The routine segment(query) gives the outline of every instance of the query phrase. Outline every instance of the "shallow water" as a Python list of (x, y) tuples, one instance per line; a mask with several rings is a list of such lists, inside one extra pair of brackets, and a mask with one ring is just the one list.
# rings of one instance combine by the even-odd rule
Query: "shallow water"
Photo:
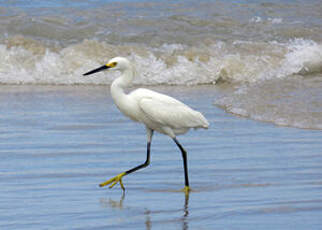
[[(138, 0), (110, 1), (94, 0), (88, 1), (70, 0), (36, 1), (0, 0), (0, 229), (222, 229), (321, 229), (322, 147), (322, 28), (321, 5), (319, 0), (229, 1), (150, 1)], [(176, 97), (205, 114), (211, 125), (209, 130), (192, 131), (179, 139), (188, 152), (190, 183), (193, 190), (188, 198), (181, 191), (184, 182), (181, 155), (170, 138), (155, 134), (152, 145), (152, 161), (149, 167), (123, 179), (127, 190), (124, 197), (118, 185), (111, 190), (97, 187), (99, 183), (145, 161), (145, 129), (122, 116), (113, 103), (107, 87), (120, 73), (112, 72), (89, 77), (79, 77), (84, 73), (105, 63), (114, 56), (125, 56), (135, 65), (137, 74), (134, 85), (146, 85)]]
[(111, 190), (97, 187), (99, 183), (144, 161), (145, 157), (145, 132), (143, 127), (123, 117), (113, 104), (107, 88), (103, 86), (0, 86), (0, 229), (7, 229), (271, 229), (321, 229), (322, 201), (321, 197), (322, 181), (322, 152), (321, 131), (281, 127), (229, 115), (222, 110), (212, 106), (213, 100), (223, 95), (222, 88), (211, 86), (177, 87), (154, 87), (155, 90), (169, 94), (183, 101), (204, 114), (210, 122), (210, 129), (194, 131), (178, 138), (188, 152), (189, 172), (192, 191), (187, 199), (180, 190), (183, 186), (183, 172), (180, 152), (169, 138), (161, 135), (155, 135), (152, 144), (152, 161), (149, 167), (126, 177), (124, 183), (127, 189), (124, 198), (118, 185)]

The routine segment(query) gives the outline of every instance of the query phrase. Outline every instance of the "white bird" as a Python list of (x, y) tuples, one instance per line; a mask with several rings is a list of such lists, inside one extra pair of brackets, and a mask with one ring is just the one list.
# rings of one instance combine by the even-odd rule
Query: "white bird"
[(199, 112), (192, 109), (178, 100), (163, 94), (150, 90), (142, 88), (137, 89), (128, 94), (124, 93), (124, 88), (131, 86), (131, 84), (134, 78), (134, 68), (130, 62), (125, 58), (121, 57), (115, 57), (108, 62), (107, 64), (84, 74), (84, 76), (109, 69), (119, 70), (121, 72), (121, 76), (114, 80), (110, 87), (111, 95), (116, 105), (121, 112), (133, 120), (145, 124), (147, 135), (147, 154), (146, 161), (142, 164), (135, 167), (127, 171), (123, 172), (112, 178), (100, 184), (101, 187), (111, 184), (110, 189), (119, 182), (122, 189), (126, 191), (122, 182), (122, 177), (140, 169), (148, 166), (150, 162), (150, 150), (153, 133), (155, 131), (167, 135), (172, 138), (181, 151), (183, 159), (185, 182), (184, 192), (188, 194), (190, 190), (189, 186), (187, 162), (187, 153), (175, 136), (186, 133), (191, 128), (202, 128), (207, 129), (209, 124), (205, 117)]

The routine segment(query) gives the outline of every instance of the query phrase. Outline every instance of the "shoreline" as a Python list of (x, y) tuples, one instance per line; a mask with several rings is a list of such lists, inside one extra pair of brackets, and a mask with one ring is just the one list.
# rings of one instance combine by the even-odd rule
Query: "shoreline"
[[(279, 124), (275, 122), (270, 120), (260, 119), (252, 116), (248, 114), (244, 115), (230, 111), (230, 109), (223, 105), (218, 104), (216, 101), (222, 98), (226, 97), (230, 94), (233, 94), (233, 90), (231, 86), (207, 84), (202, 84), (200, 85), (187, 86), (167, 85), (152, 86), (146, 85), (136, 85), (126, 90), (129, 92), (137, 88), (147, 88), (161, 92), (161, 93), (170, 94), (175, 90), (180, 92), (186, 91), (197, 92), (211, 92), (213, 99), (209, 106), (222, 110), (227, 114), (229, 114), (238, 118), (248, 119), (254, 121), (264, 123), (271, 124), (277, 127), (283, 127), (299, 129), (306, 130), (321, 131), (322, 129), (318, 128), (308, 128), (294, 125), (286, 124)], [(85, 84), (67, 85), (33, 84), (22, 85), (16, 84), (0, 84), (1, 93), (10, 92), (15, 92), (15, 91), (27, 93), (42, 92), (76, 92), (80, 93), (78, 89), (87, 89), (84, 91), (94, 92), (96, 88), (100, 91), (106, 91), (106, 96), (109, 96), (110, 84), (103, 85), (89, 84), (91, 85)]]

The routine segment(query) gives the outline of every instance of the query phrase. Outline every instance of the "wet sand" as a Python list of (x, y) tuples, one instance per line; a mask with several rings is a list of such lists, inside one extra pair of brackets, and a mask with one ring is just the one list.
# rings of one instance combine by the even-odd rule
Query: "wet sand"
[(192, 131), (178, 138), (188, 151), (189, 172), (192, 191), (188, 199), (179, 190), (183, 188), (184, 179), (180, 152), (168, 137), (157, 134), (153, 138), (151, 166), (124, 178), (124, 184), (127, 189), (124, 197), (118, 185), (111, 190), (97, 187), (99, 183), (145, 161), (146, 133), (142, 125), (134, 123), (120, 114), (113, 103), (106, 86), (0, 86), (0, 229), (219, 229), (321, 229), (322, 203), (322, 131), (308, 130), (276, 126), (269, 123), (263, 123), (231, 115), (213, 105), (213, 101), (222, 94), (216, 86), (184, 87), (159, 87), (154, 89), (172, 95), (205, 114), (210, 123), (210, 130)]

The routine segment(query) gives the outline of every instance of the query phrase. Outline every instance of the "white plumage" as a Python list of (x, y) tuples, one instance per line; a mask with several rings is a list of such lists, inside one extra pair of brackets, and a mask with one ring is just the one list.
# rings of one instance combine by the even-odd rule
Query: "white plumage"
[(173, 139), (180, 149), (184, 160), (185, 178), (185, 191), (187, 194), (189, 190), (188, 173), (186, 159), (186, 152), (177, 140), (175, 136), (186, 133), (191, 128), (202, 128), (207, 129), (209, 124), (205, 117), (199, 112), (192, 109), (183, 103), (169, 96), (150, 90), (142, 88), (137, 89), (128, 94), (124, 93), (124, 88), (129, 87), (133, 81), (134, 75), (134, 69), (130, 62), (125, 58), (117, 57), (110, 60), (108, 64), (91, 71), (83, 75), (88, 75), (107, 69), (113, 69), (121, 71), (122, 75), (111, 83), (111, 94), (114, 101), (120, 111), (125, 115), (135, 121), (145, 124), (148, 138), (147, 159), (145, 163), (123, 173), (101, 184), (101, 186), (112, 183), (111, 188), (118, 182), (120, 182), (122, 188), (124, 189), (121, 179), (123, 176), (133, 172), (140, 168), (145, 167), (149, 164), (150, 156), (150, 147), (152, 139), (153, 131), (156, 131), (169, 136)]
[[(166, 95), (162, 94), (146, 89), (137, 89), (129, 94), (127, 98), (132, 98), (135, 102), (139, 110), (138, 114), (133, 115), (129, 117), (135, 117), (135, 120), (145, 124), (149, 128), (159, 132), (168, 135), (173, 138), (177, 135), (186, 133), (190, 128), (208, 128), (208, 123), (202, 114), (192, 109), (181, 102), (173, 98)], [(122, 111), (124, 110), (121, 108), (119, 109)]]

